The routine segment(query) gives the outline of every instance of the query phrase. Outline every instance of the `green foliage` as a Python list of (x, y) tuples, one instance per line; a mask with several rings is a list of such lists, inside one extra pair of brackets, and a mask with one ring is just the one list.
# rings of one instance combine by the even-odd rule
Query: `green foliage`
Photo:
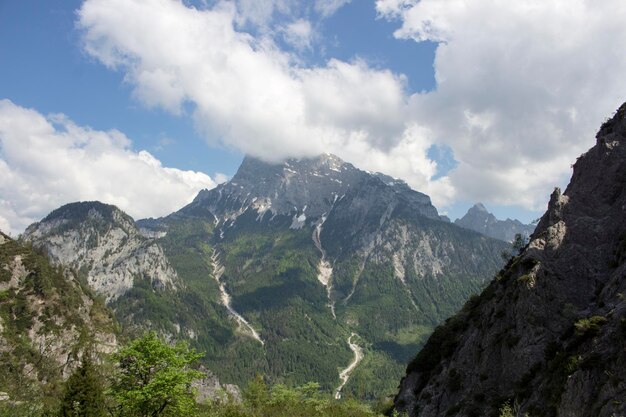
[[(3, 327), (1, 336), (4, 349), (0, 349), (0, 391), (7, 393), (13, 402), (0, 404), (0, 415), (36, 415), (40, 413), (57, 414), (63, 395), (63, 368), (54, 356), (64, 356), (71, 365), (92, 342), (94, 332), (105, 334), (115, 334), (117, 329), (111, 317), (111, 313), (98, 299), (94, 299), (90, 291), (79, 283), (74, 272), (51, 265), (45, 254), (20, 241), (8, 239), (0, 245), (0, 271), (4, 271), (9, 279), (14, 278), (8, 288), (0, 293), (0, 320)], [(73, 337), (77, 334), (77, 338), (64, 344), (61, 352), (51, 349), (61, 337)], [(37, 336), (46, 342), (34, 344), (31, 338), (33, 329), (37, 329)], [(85, 303), (89, 298), (94, 302)]]
[(64, 395), (61, 405), (60, 413), (60, 417), (101, 417), (105, 415), (104, 379), (92, 361), (90, 355), (85, 354), (82, 359), (81, 364), (68, 379), (65, 384)]
[(443, 359), (447, 358), (454, 352), (459, 342), (459, 334), (468, 327), (466, 319), (463, 315), (458, 315), (450, 318), (444, 324), (437, 327), (424, 347), (407, 367), (407, 372), (417, 371), (426, 373), (432, 371)]
[(160, 341), (155, 332), (149, 332), (142, 337), (133, 341), (114, 356), (119, 363), (119, 372), (116, 376), (111, 388), (111, 392), (116, 401), (121, 416), (189, 416), (195, 412), (195, 394), (191, 387), (191, 382), (195, 379), (202, 377), (202, 373), (192, 369), (191, 365), (202, 356), (182, 342), (172, 346)]
[(225, 403), (217, 401), (205, 405), (199, 415), (203, 417), (372, 417), (381, 416), (373, 411), (370, 407), (352, 400), (337, 401), (332, 398), (330, 394), (320, 390), (320, 385), (316, 383), (308, 383), (292, 388), (280, 384), (269, 387), (261, 376), (257, 377), (249, 383), (243, 394), (244, 403), (238, 404), (230, 402)]
[(516, 233), (513, 240), (511, 244), (511, 250), (505, 250), (501, 252), (501, 258), (506, 261), (513, 256), (513, 257), (517, 256), (521, 253), (528, 243), (528, 237), (523, 235), (519, 233)]
[(593, 317), (577, 320), (574, 325), (576, 332), (579, 336), (593, 336), (599, 333), (601, 326), (607, 322), (606, 318), (602, 316), (591, 316)]

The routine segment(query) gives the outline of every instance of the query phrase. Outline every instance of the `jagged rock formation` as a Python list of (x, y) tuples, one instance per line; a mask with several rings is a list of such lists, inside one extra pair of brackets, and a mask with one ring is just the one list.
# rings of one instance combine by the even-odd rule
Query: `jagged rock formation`
[(219, 219), (233, 219), (250, 208), (256, 210), (260, 216), (268, 211), (274, 214), (295, 214), (293, 227), (301, 227), (306, 218), (318, 218), (331, 210), (334, 203), (356, 187), (368, 181), (375, 181), (385, 185), (396, 194), (411, 202), (412, 206), (423, 215), (433, 219), (439, 217), (428, 196), (413, 190), (403, 181), (379, 173), (373, 174), (360, 170), (331, 154), (326, 154), (316, 158), (299, 160), (291, 159), (281, 164), (270, 164), (251, 157), (246, 157), (235, 176), (229, 181), (211, 190), (201, 191), (191, 204), (183, 209), (181, 213), (193, 213), (197, 210), (207, 210)]
[(604, 123), (597, 135), (597, 144), (575, 162), (572, 180), (563, 194), (557, 189), (551, 196), (548, 209), (541, 219), (526, 248), (507, 265), (481, 295), (470, 300), (462, 311), (437, 328), (425, 346), (410, 364), (395, 401), (396, 410), (408, 412), (410, 416), (475, 416), (498, 415), (498, 408), (506, 401), (517, 404), (521, 412), (534, 416), (626, 416), (626, 199), (626, 104), (623, 104), (611, 120)]
[(181, 283), (175, 271), (171, 266), (158, 243), (141, 235), (133, 219), (114, 206), (95, 202), (69, 203), (53, 211), (43, 220), (28, 227), (23, 236), (24, 239), (45, 250), (55, 263), (65, 265), (86, 273), (88, 283), (95, 292), (105, 297), (108, 302), (115, 300), (134, 286), (136, 280), (147, 280), (153, 288), (175, 290)]
[(488, 211), (482, 203), (477, 203), (469, 209), (467, 213), (462, 218), (455, 220), (454, 224), (468, 229), (473, 230), (491, 237), (509, 242), (514, 240), (516, 234), (520, 234), (525, 237), (529, 237), (535, 229), (535, 225), (527, 225), (522, 223), (518, 220), (513, 220), (508, 218), (505, 220), (498, 220), (493, 214)]
[(116, 327), (111, 317), (111, 312), (100, 302), (94, 299), (90, 291), (81, 285), (76, 275), (68, 269), (52, 266), (47, 258), (30, 247), (12, 239), (0, 232), (0, 391), (4, 393), (5, 401), (29, 401), (43, 395), (44, 389), (48, 397), (59, 396), (59, 382), (67, 377), (76, 367), (83, 353), (88, 349), (91, 355), (110, 353), (117, 348)]
[[(313, 159), (292, 159), (280, 164), (269, 164), (247, 156), (232, 180), (211, 190), (202, 191), (191, 204), (165, 218), (137, 221), (143, 231), (167, 234), (159, 240), (173, 264), (179, 265), (181, 246), (192, 240), (199, 242), (195, 253), (205, 260), (198, 270), (210, 266), (213, 277), (219, 276), (219, 285), (229, 296), (229, 306), (255, 330), (264, 344), (246, 345), (246, 349), (263, 350), (254, 358), (256, 370), (282, 382), (300, 384), (310, 380), (319, 381), (325, 389), (336, 389), (340, 383), (338, 371), (352, 361), (353, 353), (345, 343), (352, 332), (359, 334), (364, 346), (364, 358), (351, 374), (343, 392), (371, 398), (391, 389), (392, 375), (400, 375), (408, 352), (414, 351), (434, 325), (457, 309), (468, 296), (482, 288), (485, 278), (501, 267), (500, 254), (507, 244), (442, 221), (428, 196), (413, 190), (404, 182), (382, 174), (362, 171), (332, 155), (325, 154)], [(255, 340), (240, 325), (235, 333), (244, 336), (231, 351)], [(222, 363), (212, 367), (222, 380), (226, 380)], [(213, 253), (219, 253), (219, 268), (215, 268)], [(179, 274), (186, 282), (190, 276), (179, 270)], [(408, 329), (420, 329), (422, 334), (412, 334)], [(230, 313), (230, 324), (237, 324)], [(192, 258), (186, 257), (186, 269)]]
[(197, 390), (196, 398), (196, 402), (201, 403), (206, 403), (212, 401), (228, 402), (232, 401), (236, 403), (241, 403), (242, 399), (241, 390), (237, 385), (229, 384), (221, 384), (218, 378), (208, 369), (201, 367), (200, 369), (205, 375), (202, 379), (196, 380), (192, 382), (192, 386)]

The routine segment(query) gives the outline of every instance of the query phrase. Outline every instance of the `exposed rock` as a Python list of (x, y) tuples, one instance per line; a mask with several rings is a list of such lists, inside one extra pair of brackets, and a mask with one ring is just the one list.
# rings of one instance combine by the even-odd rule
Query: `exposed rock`
[(192, 382), (192, 386), (197, 390), (196, 401), (199, 403), (205, 403), (208, 401), (216, 401), (227, 402), (231, 401), (239, 404), (242, 401), (241, 392), (237, 385), (229, 384), (221, 384), (218, 378), (210, 371), (203, 367), (201, 371), (205, 374), (204, 378)]
[(438, 328), (408, 368), (395, 401), (396, 410), (408, 412), (410, 416), (467, 416), (498, 415), (498, 410), (506, 401), (519, 405), (520, 412), (535, 416), (626, 416), (626, 195), (626, 103), (600, 129), (595, 146), (577, 160), (570, 183), (563, 194), (557, 188), (551, 197), (548, 209), (541, 219), (527, 246), (519, 256), (514, 257), (482, 294), (471, 299), (461, 311)]
[(0, 246), (0, 340), (0, 389), (7, 391), (11, 398), (31, 400), (28, 395), (40, 392), (44, 384), (53, 396), (59, 381), (66, 378), (74, 370), (85, 350), (96, 356), (110, 353), (118, 347), (114, 324), (109, 310), (93, 299), (92, 295), (81, 286), (76, 276), (69, 270), (53, 267), (46, 258), (29, 247), (13, 240), (0, 232), (3, 242)]
[(518, 220), (513, 220), (508, 218), (505, 220), (498, 220), (493, 214), (489, 212), (482, 203), (478, 203), (471, 207), (468, 211), (461, 219), (457, 219), (454, 223), (459, 226), (484, 234), (491, 237), (509, 242), (514, 240), (516, 234), (520, 234), (524, 237), (529, 237), (535, 229), (535, 225), (527, 225), (522, 223)]
[(55, 263), (69, 266), (87, 274), (88, 285), (96, 292), (104, 296), (108, 302), (113, 301), (133, 287), (135, 280), (140, 279), (148, 280), (154, 288), (174, 289), (181, 284), (175, 271), (170, 265), (159, 244), (141, 235), (132, 218), (115, 207), (97, 202), (70, 203), (54, 211), (41, 221), (28, 227), (22, 237), (37, 247), (44, 248)]
[[(249, 208), (254, 209), (261, 215), (268, 211), (274, 214), (287, 214), (294, 217), (294, 223), (299, 217), (301, 224), (306, 218), (317, 219), (330, 211), (334, 203), (350, 190), (361, 186), (364, 182), (373, 180), (387, 187), (395, 193), (411, 201), (414, 207), (427, 217), (438, 218), (437, 210), (432, 205), (429, 197), (412, 189), (403, 181), (378, 173), (373, 174), (360, 170), (332, 154), (325, 154), (316, 158), (306, 159), (290, 159), (281, 164), (270, 164), (251, 157), (246, 157), (234, 177), (229, 181), (213, 189), (200, 192), (193, 202), (180, 212), (185, 213), (206, 213), (207, 209), (220, 220), (235, 218)], [(293, 227), (298, 227), (296, 222)]]

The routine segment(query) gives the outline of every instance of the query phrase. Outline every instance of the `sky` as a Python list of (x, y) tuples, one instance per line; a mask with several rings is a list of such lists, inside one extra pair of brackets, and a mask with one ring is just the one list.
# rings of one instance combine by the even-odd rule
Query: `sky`
[(553, 187), (567, 185), (575, 158), (592, 146), (598, 126), (626, 99), (626, 3), (621, 0), (420, 0), (184, 0), (0, 0), (0, 229), (15, 234), (64, 203), (81, 200), (99, 200), (119, 206), (135, 218), (156, 217), (169, 214), (191, 201), (198, 191), (230, 179), (246, 153), (273, 163), (289, 157), (306, 158), (328, 151), (363, 169), (382, 172), (405, 180), (412, 187), (429, 195), (441, 213), (460, 218), (473, 203), (481, 201), (500, 218), (512, 217), (528, 222), (542, 215)]

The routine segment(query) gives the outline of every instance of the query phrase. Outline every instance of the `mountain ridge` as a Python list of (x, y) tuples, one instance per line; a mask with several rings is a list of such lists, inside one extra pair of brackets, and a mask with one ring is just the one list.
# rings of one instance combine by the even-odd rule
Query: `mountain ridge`
[(481, 233), (494, 238), (509, 242), (513, 242), (517, 233), (526, 239), (531, 235), (536, 226), (523, 224), (519, 220), (507, 218), (506, 220), (499, 220), (493, 214), (489, 212), (483, 204), (479, 202), (472, 206), (463, 217), (454, 221), (456, 225)]
[[(501, 266), (500, 254), (508, 245), (441, 220), (429, 197), (388, 176), (365, 172), (331, 155), (273, 165), (247, 157), (236, 175), (229, 182), (199, 193), (192, 203), (163, 218), (138, 220), (132, 233), (139, 241), (158, 246), (177, 275), (176, 291), (152, 286), (150, 276), (134, 278), (133, 285), (109, 303), (125, 327), (154, 328), (167, 338), (187, 338), (197, 349), (207, 352), (203, 364), (226, 383), (242, 384), (261, 372), (274, 382), (298, 385), (316, 379), (326, 391), (334, 392), (348, 376), (342, 394), (371, 399), (392, 391), (408, 357), (407, 353), (417, 349), (435, 324), (456, 310), (466, 298), (483, 287), (485, 278)], [(76, 210), (76, 219), (63, 224), (67, 229), (45, 225), (59, 221), (62, 209), (32, 229), (58, 230), (60, 234), (46, 233), (38, 244), (44, 247), (63, 240), (64, 233), (85, 237), (85, 243), (76, 238), (76, 247), (83, 247), (91, 234), (95, 253), (107, 252), (98, 243), (106, 242), (98, 228), (89, 228), (90, 203), (82, 203), (84, 207)], [(363, 358), (347, 377), (338, 370), (349, 368), (357, 343)], [(101, 230), (108, 231), (116, 225), (110, 222)], [(120, 252), (112, 246), (110, 253)]]
[(548, 207), (523, 251), (512, 259), (480, 295), (469, 300), (461, 311), (438, 328), (408, 367), (395, 402), (395, 409), (420, 417), (447, 415), (469, 416), (490, 414), (497, 415), (499, 408), (507, 402), (532, 416), (612, 416), (626, 414), (626, 356), (622, 348), (626, 340), (626, 265), (624, 208), (626, 204), (626, 102), (602, 126), (596, 136), (596, 144), (575, 162), (571, 180), (564, 193), (558, 188), (552, 193)]

